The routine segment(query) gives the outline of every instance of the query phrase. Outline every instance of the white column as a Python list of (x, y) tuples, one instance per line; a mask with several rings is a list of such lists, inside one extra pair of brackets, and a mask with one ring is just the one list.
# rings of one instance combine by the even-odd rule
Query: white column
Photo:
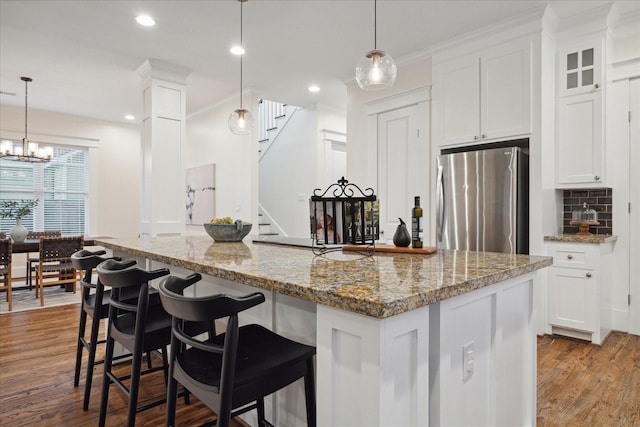
[(151, 236), (185, 234), (185, 143), (186, 107), (186, 77), (191, 71), (185, 68), (149, 58), (138, 70), (142, 83), (143, 100), (142, 155), (142, 189), (140, 230), (142, 235)]

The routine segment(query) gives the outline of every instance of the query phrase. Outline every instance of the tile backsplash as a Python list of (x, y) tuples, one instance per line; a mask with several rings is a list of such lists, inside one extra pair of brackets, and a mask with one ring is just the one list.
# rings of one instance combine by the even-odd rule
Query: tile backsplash
[(578, 232), (578, 226), (574, 226), (570, 225), (573, 210), (583, 210), (583, 203), (586, 202), (589, 208), (595, 210), (598, 214), (598, 220), (600, 226), (590, 226), (590, 232), (594, 234), (603, 234), (612, 235), (612, 188), (601, 188), (599, 189), (575, 189), (563, 191), (563, 233), (568, 234), (574, 234)]

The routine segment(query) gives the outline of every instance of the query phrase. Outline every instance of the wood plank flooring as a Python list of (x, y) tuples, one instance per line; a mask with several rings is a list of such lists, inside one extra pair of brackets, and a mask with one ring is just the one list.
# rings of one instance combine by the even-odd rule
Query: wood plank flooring
[(616, 332), (610, 335), (601, 348), (581, 341), (554, 336), (545, 336), (538, 339), (538, 379), (537, 426), (640, 426), (640, 337)]
[[(89, 410), (83, 412), (82, 405), (86, 364), (86, 350), (84, 356), (83, 369), (79, 388), (73, 386), (76, 347), (80, 304), (69, 305), (0, 315), (0, 426), (7, 427), (30, 426), (62, 426), (69, 427), (98, 425), (103, 366), (99, 365), (95, 368)], [(177, 421), (178, 426), (194, 426), (215, 419), (215, 415), (192, 395), (191, 404), (187, 406), (181, 398), (178, 402)], [(113, 384), (110, 391), (107, 419), (107, 426), (122, 426), (126, 424), (127, 397)], [(141, 381), (140, 402), (149, 402), (167, 393), (161, 371), (143, 377)], [(165, 404), (139, 413), (136, 418), (136, 426), (164, 426)], [(129, 371), (130, 365), (124, 362), (120, 368)], [(232, 426), (243, 427), (244, 423), (234, 421)], [(102, 357), (102, 346), (98, 357)]]
[[(98, 366), (95, 370), (90, 407), (86, 412), (82, 410), (84, 369), (82, 374), (80, 388), (73, 387), (73, 376), (79, 304), (0, 315), (0, 426), (96, 426), (98, 419), (102, 366)], [(538, 397), (537, 426), (640, 426), (640, 337), (614, 332), (601, 348), (576, 340), (552, 336), (538, 337)], [(198, 425), (213, 418), (211, 412), (194, 397), (187, 407), (181, 399), (178, 403), (177, 421), (180, 426)], [(107, 426), (120, 426), (126, 423), (126, 397), (112, 385), (107, 420)], [(141, 400), (150, 400), (165, 393), (161, 372), (142, 379)], [(136, 424), (140, 426), (163, 426), (165, 405), (138, 414)], [(243, 427), (243, 423), (236, 422), (235, 427)]]

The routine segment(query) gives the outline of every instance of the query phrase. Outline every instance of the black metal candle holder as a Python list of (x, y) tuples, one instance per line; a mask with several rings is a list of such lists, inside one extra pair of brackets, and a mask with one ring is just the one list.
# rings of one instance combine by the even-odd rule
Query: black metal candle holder
[(315, 189), (310, 199), (310, 218), (312, 246), (315, 255), (341, 249), (343, 244), (358, 245), (364, 246), (362, 252), (372, 254), (375, 249), (375, 240), (379, 239), (379, 215), (378, 202), (373, 189), (368, 188), (363, 191), (357, 185), (350, 183), (343, 177), (333, 184), (326, 189)]

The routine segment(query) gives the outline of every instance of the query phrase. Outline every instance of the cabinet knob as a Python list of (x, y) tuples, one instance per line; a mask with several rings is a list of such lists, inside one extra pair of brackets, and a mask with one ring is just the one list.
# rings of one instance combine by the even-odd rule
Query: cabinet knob
[(570, 260), (573, 259), (573, 255), (569, 254), (568, 256), (567, 254), (567, 258)]
[(478, 140), (479, 139), (477, 135), (475, 135), (473, 139), (476, 140)]
[(599, 84), (596, 83), (594, 86), (595, 89), (598, 89), (599, 88)]
[(589, 272), (587, 272), (586, 275), (587, 278), (591, 278), (592, 276), (593, 275)]
[(483, 138), (486, 138), (486, 136), (487, 135), (483, 134), (482, 133), (481, 138), (485, 139)]
[(599, 181), (600, 179), (600, 177), (598, 176), (596, 176), (594, 177), (595, 181)]

